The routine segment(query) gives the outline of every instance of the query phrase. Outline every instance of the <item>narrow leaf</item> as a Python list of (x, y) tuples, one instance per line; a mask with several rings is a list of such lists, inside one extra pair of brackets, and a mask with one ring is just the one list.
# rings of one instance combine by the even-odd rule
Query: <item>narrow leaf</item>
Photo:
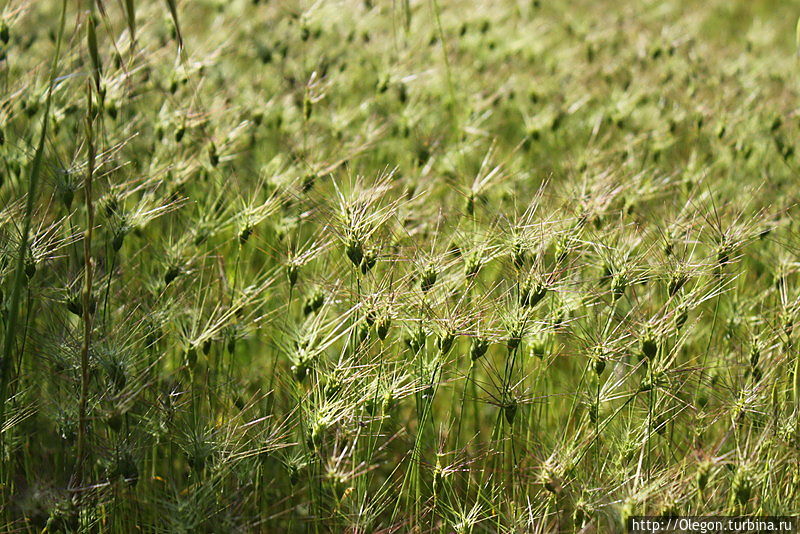
[(125, 0), (125, 8), (127, 21), (130, 37), (132, 44), (135, 40), (136, 26), (135, 11), (134, 0)]
[(176, 0), (166, 0), (175, 28), (179, 47), (179, 51), (183, 51), (183, 40), (178, 17), (177, 9)]

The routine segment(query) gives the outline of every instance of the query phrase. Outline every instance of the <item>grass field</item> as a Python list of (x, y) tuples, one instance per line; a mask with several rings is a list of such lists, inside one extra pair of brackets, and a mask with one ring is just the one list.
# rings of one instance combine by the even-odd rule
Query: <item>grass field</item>
[(330, 0), (310, 2), (268, 0), (7, 0), (0, 14), (0, 532), (33, 533), (617, 533), (635, 515), (800, 515), (800, 355), (795, 325), (800, 319), (798, 208), (798, 58), (794, 34), (800, 3), (751, 1)]

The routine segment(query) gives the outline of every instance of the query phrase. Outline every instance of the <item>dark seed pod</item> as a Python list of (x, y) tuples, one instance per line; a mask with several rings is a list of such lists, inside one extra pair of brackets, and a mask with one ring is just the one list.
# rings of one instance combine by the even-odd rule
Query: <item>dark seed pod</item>
[(385, 340), (388, 335), (391, 323), (391, 319), (387, 316), (384, 315), (377, 320), (376, 332), (378, 336), (381, 341)]
[(25, 263), (25, 274), (28, 279), (32, 278), (36, 274), (37, 270), (36, 262), (32, 259), (28, 259)]
[(119, 211), (119, 198), (115, 194), (111, 193), (102, 200), (101, 201), (104, 207), (104, 212), (106, 217), (110, 217)]
[(212, 167), (216, 167), (219, 163), (219, 156), (216, 145), (212, 142), (209, 146), (208, 151), (209, 161)]
[(74, 199), (74, 192), (72, 188), (66, 185), (61, 191), (61, 200), (66, 209), (69, 210), (71, 209), (71, 206)]
[(606, 360), (605, 355), (601, 354), (597, 354), (593, 359), (593, 368), (598, 377), (602, 375), (606, 367)]
[(358, 240), (352, 239), (346, 244), (346, 252), (347, 256), (356, 267), (359, 267), (363, 258), (364, 254), (363, 246)]
[(287, 277), (289, 281), (290, 287), (294, 287), (297, 281), (298, 277), (298, 265), (291, 263), (286, 265), (286, 269)]
[(640, 340), (640, 346), (641, 352), (647, 359), (651, 360), (655, 358), (658, 352), (658, 343), (655, 336), (652, 332), (648, 331), (644, 335)]
[(196, 473), (201, 473), (204, 469), (205, 466), (208, 459), (208, 454), (203, 451), (196, 451), (187, 454), (187, 462), (190, 468)]
[(554, 473), (548, 469), (544, 476), (544, 486), (547, 491), (555, 495), (557, 495), (561, 493), (563, 489), (562, 483), (559, 477)]
[(305, 301), (303, 309), (304, 315), (309, 315), (316, 312), (324, 305), (325, 297), (321, 290), (317, 289), (307, 297)]
[(476, 361), (486, 354), (489, 346), (489, 341), (481, 338), (475, 337), (472, 341), (470, 349), (470, 357), (472, 361)]
[(535, 307), (545, 296), (548, 289), (542, 282), (535, 280), (527, 279), (520, 289), (519, 299), (521, 307)]
[(291, 465), (286, 469), (288, 470), (289, 480), (292, 486), (296, 485), (299, 481), (300, 476), (298, 467), (295, 465)]
[(754, 382), (760, 382), (763, 376), (763, 373), (759, 367), (753, 367), (751, 371), (751, 375), (753, 379)]
[(447, 333), (440, 334), (436, 340), (436, 344), (442, 354), (448, 354), (452, 347), (455, 340), (455, 336), (449, 332), (445, 332)]
[(273, 56), (273, 52), (271, 48), (265, 44), (259, 43), (257, 46), (257, 53), (258, 57), (263, 64), (268, 64), (272, 62)]
[(363, 275), (365, 275), (374, 267), (377, 262), (378, 255), (376, 250), (367, 250), (360, 264), (360, 268)]
[(249, 224), (243, 228), (239, 235), (239, 243), (243, 245), (247, 242), (249, 238), (252, 234), (254, 230)]
[(110, 99), (105, 108), (107, 114), (112, 120), (116, 120), (118, 113), (118, 107), (115, 99)]
[(174, 265), (170, 266), (164, 276), (164, 281), (165, 285), (169, 285), (173, 281), (180, 275), (182, 271), (179, 266)]
[(115, 252), (118, 252), (121, 248), (123, 244), (126, 233), (125, 231), (120, 231), (114, 234), (112, 241), (112, 247)]
[(406, 84), (400, 82), (397, 86), (398, 101), (402, 104), (406, 104), (408, 97), (408, 93)]
[(317, 177), (316, 173), (307, 173), (303, 178), (301, 184), (301, 189), (303, 193), (307, 193), (314, 187)]
[(83, 309), (82, 302), (80, 296), (76, 295), (70, 295), (66, 303), (67, 308), (70, 312), (79, 317), (82, 317), (83, 313)]
[(377, 312), (373, 306), (368, 306), (365, 311), (364, 320), (369, 327), (373, 326), (377, 318)]
[(388, 89), (389, 85), (389, 80), (388, 76), (381, 76), (376, 85), (376, 89), (379, 94), (385, 93)]
[(184, 358), (185, 363), (189, 369), (193, 369), (196, 365), (197, 361), (197, 351), (196, 347), (192, 345), (185, 351)]
[(307, 444), (311, 450), (318, 450), (320, 446), (323, 442), (323, 440), (327, 432), (325, 427), (317, 423), (315, 423), (312, 428), (310, 433), (307, 439)]
[(503, 406), (503, 410), (505, 418), (509, 425), (513, 425), (514, 420), (518, 409), (517, 400), (512, 398)]
[(117, 433), (121, 430), (124, 418), (122, 414), (117, 410), (116, 410), (110, 414), (106, 420), (106, 422), (110, 429), (116, 433)]

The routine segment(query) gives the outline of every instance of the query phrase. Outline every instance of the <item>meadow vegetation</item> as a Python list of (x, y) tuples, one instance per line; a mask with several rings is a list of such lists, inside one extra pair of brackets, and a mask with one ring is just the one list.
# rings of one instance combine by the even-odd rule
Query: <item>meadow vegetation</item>
[(219, 533), (238, 532), (395, 533), (622, 532), (630, 515), (800, 515), (800, 350), (794, 326), (800, 319), (797, 121), (798, 62), (794, 41), (796, 15), (786, 2), (456, 0), (339, 1), (219, 0), (7, 1), (0, 18), (0, 532)]

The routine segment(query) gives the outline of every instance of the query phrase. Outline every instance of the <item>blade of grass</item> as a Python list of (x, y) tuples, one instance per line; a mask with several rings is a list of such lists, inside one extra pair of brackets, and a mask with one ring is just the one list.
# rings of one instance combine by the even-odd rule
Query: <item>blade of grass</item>
[(135, 41), (136, 31), (136, 26), (135, 9), (134, 0), (125, 0), (125, 11), (128, 28), (130, 35), (131, 47)]

